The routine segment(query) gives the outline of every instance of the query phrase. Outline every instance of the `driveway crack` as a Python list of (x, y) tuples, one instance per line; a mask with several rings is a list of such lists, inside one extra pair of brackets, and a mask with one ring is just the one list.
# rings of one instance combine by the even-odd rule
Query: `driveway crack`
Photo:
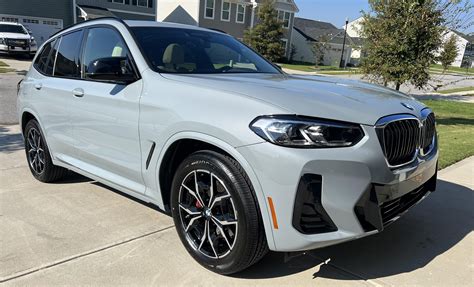
[(4, 277), (0, 277), (0, 283), (3, 283), (9, 281), (35, 273), (39, 271), (45, 270), (62, 264), (82, 258), (116, 247), (145, 238), (164, 231), (174, 228), (174, 225), (172, 225), (167, 227), (155, 230), (141, 235), (128, 238), (100, 247), (87, 251), (77, 254), (52, 262), (36, 267), (32, 268), (8, 275)]

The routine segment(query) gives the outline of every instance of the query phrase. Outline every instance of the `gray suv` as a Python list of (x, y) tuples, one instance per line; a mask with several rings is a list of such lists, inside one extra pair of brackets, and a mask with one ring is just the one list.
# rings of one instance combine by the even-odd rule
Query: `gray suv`
[(172, 214), (180, 239), (192, 257), (205, 267), (218, 273), (231, 274), (242, 270), (258, 261), (270, 250), (286, 252), (314, 249), (355, 239), (381, 231), (435, 189), (438, 153), (434, 114), (430, 109), (406, 95), (389, 89), (361, 82), (335, 79), (328, 77), (308, 77), (288, 75), (236, 39), (220, 32), (184, 25), (103, 18), (74, 25), (54, 35), (40, 49), (29, 72), (19, 87), (18, 107), (28, 163), (34, 177), (43, 182), (52, 182), (64, 176), (67, 169), (77, 172), (158, 207)]

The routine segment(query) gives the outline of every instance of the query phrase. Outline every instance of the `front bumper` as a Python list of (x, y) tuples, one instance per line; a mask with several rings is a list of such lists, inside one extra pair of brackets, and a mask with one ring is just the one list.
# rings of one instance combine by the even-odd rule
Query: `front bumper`
[(0, 45), (0, 53), (13, 54), (33, 54), (37, 52), (37, 46), (33, 46), (21, 47), (14, 46)]
[[(256, 174), (266, 198), (272, 198), (278, 228), (272, 228), (275, 251), (294, 251), (307, 250), (327, 246), (362, 237), (378, 232), (395, 220), (410, 207), (434, 189), (433, 182), (436, 182), (437, 158), (438, 158), (437, 143), (430, 154), (422, 158), (418, 158), (410, 164), (395, 170), (388, 167), (374, 128), (369, 126), (363, 126), (365, 136), (363, 140), (353, 147), (332, 149), (295, 149), (282, 147), (267, 143), (257, 144), (238, 148), (239, 152), (246, 158)], [(295, 216), (298, 212), (295, 208), (300, 180), (306, 175), (317, 175), (321, 177), (321, 194), (319, 200), (324, 211), (334, 226), (329, 225), (323, 232), (313, 233), (319, 229), (304, 229), (295, 224)], [(396, 200), (406, 199), (410, 194), (419, 189), (424, 191), (420, 198), (418, 193), (406, 204), (401, 207), (387, 219), (383, 212), (388, 210), (388, 203), (393, 207)], [(264, 202), (268, 213), (272, 214), (267, 202)]]

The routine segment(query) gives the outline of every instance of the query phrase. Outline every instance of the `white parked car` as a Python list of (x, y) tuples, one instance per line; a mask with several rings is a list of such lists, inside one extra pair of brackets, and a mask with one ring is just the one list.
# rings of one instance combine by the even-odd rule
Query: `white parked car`
[(361, 82), (321, 77), (302, 77), (288, 75), (228, 34), (192, 26), (142, 21), (126, 21), (103, 18), (74, 25), (53, 36), (42, 47), (19, 89), (18, 106), (28, 163), (32, 173), (39, 181), (50, 182), (60, 179), (68, 168), (156, 206), (172, 214), (179, 237), (190, 254), (203, 266), (218, 273), (228, 274), (240, 271), (260, 260), (267, 251), (297, 251), (317, 248), (355, 239), (381, 231), (413, 205), (435, 190), (438, 154), (434, 115), (429, 108), (402, 93)]
[(33, 36), (29, 32), (22, 24), (9, 22), (0, 22), (0, 53), (13, 54), (22, 54), (30, 56), (35, 54), (37, 50), (37, 44)]

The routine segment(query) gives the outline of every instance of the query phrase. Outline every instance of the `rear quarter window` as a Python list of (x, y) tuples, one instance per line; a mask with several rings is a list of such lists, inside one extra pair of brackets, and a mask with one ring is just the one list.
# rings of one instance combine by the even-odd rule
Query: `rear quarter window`
[(39, 55), (36, 59), (34, 65), (35, 68), (42, 73), (46, 75), (51, 76), (53, 72), (54, 64), (54, 60), (56, 53), (56, 48), (58, 40), (56, 39), (46, 44), (45, 44)]

